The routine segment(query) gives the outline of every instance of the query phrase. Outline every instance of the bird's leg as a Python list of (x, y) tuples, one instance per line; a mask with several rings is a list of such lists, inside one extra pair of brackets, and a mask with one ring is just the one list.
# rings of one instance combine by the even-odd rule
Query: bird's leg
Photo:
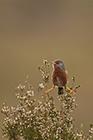
[(78, 88), (81, 86), (79, 85), (73, 88), (70, 88), (66, 86), (65, 88), (66, 92), (70, 93), (71, 94), (76, 93)]
[(52, 91), (55, 87), (54, 85), (49, 89), (44, 92), (47, 94)]
[(72, 93), (73, 90), (67, 86), (65, 86), (65, 88), (66, 92), (71, 93)]
[(70, 94), (73, 93), (73, 89), (68, 87), (69, 86), (64, 86), (66, 92)]

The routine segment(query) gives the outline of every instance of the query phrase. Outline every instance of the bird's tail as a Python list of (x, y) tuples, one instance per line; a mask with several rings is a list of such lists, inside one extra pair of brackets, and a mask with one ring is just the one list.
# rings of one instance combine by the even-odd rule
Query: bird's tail
[(62, 87), (58, 87), (58, 95), (64, 94), (64, 88)]

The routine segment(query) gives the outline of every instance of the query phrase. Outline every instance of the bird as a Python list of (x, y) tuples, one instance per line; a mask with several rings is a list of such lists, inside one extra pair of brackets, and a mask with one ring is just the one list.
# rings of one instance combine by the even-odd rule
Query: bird
[(55, 60), (53, 64), (53, 69), (52, 80), (54, 87), (57, 86), (58, 88), (58, 93), (59, 95), (64, 93), (64, 87), (66, 90), (66, 85), (68, 80), (67, 79), (67, 70), (65, 68), (64, 62), (61, 60)]
[(51, 91), (56, 87), (58, 87), (58, 95), (60, 95), (64, 93), (64, 89), (66, 89), (66, 87), (68, 79), (67, 76), (68, 78), (67, 74), (68, 76), (67, 71), (65, 68), (64, 62), (61, 60), (56, 60), (51, 64), (53, 65), (52, 80), (53, 85), (51, 89), (50, 87), (49, 91), (48, 89), (46, 93), (50, 92)]

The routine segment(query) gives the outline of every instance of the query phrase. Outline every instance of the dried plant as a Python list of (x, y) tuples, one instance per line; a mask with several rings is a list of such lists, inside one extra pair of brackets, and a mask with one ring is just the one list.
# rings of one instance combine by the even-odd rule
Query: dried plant
[(17, 105), (18, 106), (14, 107), (13, 106), (9, 107), (5, 104), (4, 103), (1, 111), (4, 115), (3, 126), (2, 131), (4, 136), (9, 140), (93, 140), (93, 126), (92, 124), (90, 125), (89, 134), (86, 138), (84, 135), (84, 132), (81, 130), (78, 131), (75, 129), (74, 122), (75, 119), (72, 117), (72, 113), (75, 109), (77, 105), (76, 104), (76, 92), (79, 86), (76, 83), (75, 78), (73, 75), (72, 82), (70, 89), (74, 91), (71, 95), (68, 89), (68, 91), (64, 91), (64, 94), (60, 95), (56, 95), (57, 97), (58, 102), (60, 102), (60, 106), (58, 110), (54, 99), (53, 94), (45, 94), (45, 91), (50, 81), (50, 65), (48, 61), (47, 60), (43, 60), (43, 65), (38, 68), (41, 74), (42, 79), (39, 84), (38, 87), (38, 91), (40, 95), (41, 98), (39, 100), (35, 98), (35, 92), (32, 86), (27, 79), (24, 84), (19, 84), (16, 90)]

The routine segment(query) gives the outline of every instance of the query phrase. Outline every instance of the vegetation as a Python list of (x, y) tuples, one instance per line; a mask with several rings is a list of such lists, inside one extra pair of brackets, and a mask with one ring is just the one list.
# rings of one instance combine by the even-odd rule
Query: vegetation
[(4, 103), (1, 111), (4, 115), (3, 126), (2, 131), (4, 136), (9, 140), (93, 140), (93, 126), (91, 123), (89, 131), (89, 135), (85, 137), (84, 133), (82, 130), (78, 130), (75, 128), (74, 121), (75, 120), (72, 116), (72, 112), (76, 109), (77, 105), (76, 104), (76, 93), (79, 86), (76, 83), (75, 77), (72, 78), (72, 82), (71, 83), (70, 88), (72, 92), (70, 94), (70, 90), (64, 91), (64, 94), (60, 95), (56, 94), (57, 98), (58, 103), (59, 101), (60, 106), (58, 107), (55, 101), (53, 94), (48, 93), (47, 95), (45, 92), (49, 87), (50, 79), (50, 65), (48, 61), (44, 59), (42, 66), (38, 67), (42, 77), (38, 86), (38, 90), (37, 91), (40, 97), (40, 99), (35, 98), (35, 93), (34, 89), (31, 84), (30, 84), (28, 79), (23, 83), (25, 84), (19, 84), (16, 90), (17, 105), (18, 106), (14, 107), (13, 106), (9, 107), (5, 104)]

